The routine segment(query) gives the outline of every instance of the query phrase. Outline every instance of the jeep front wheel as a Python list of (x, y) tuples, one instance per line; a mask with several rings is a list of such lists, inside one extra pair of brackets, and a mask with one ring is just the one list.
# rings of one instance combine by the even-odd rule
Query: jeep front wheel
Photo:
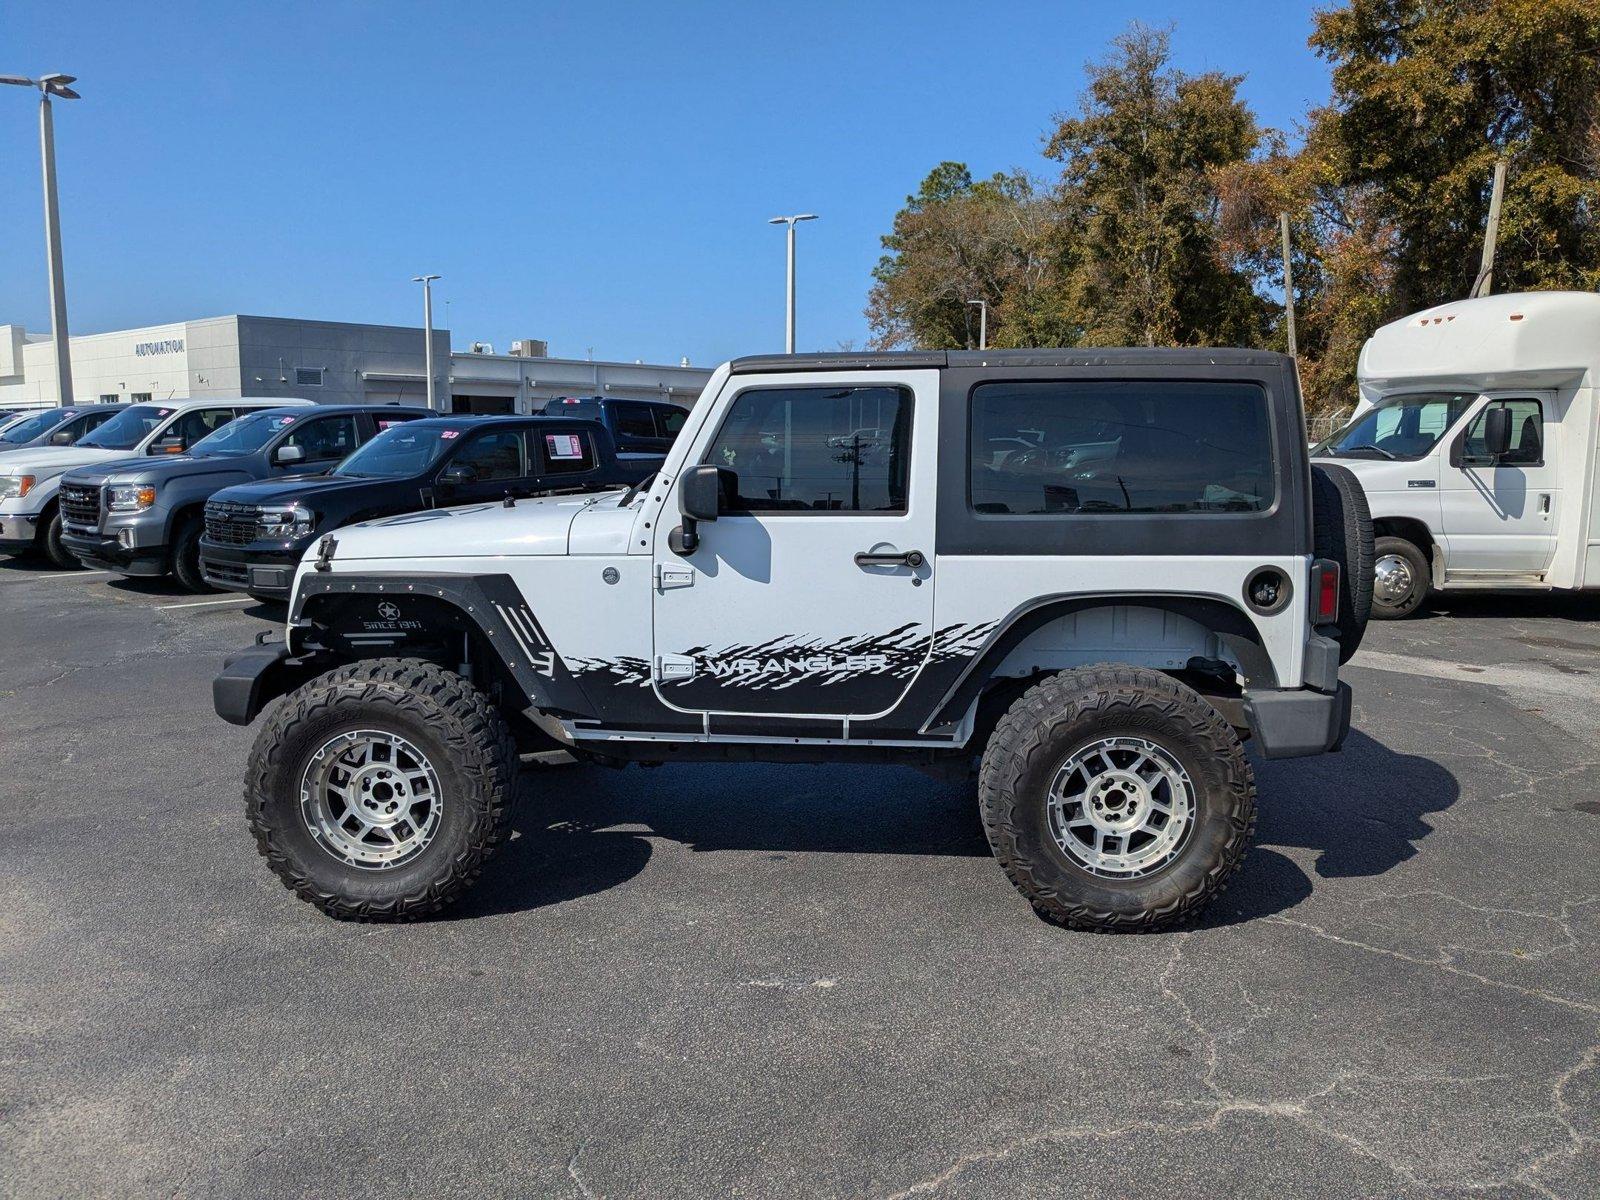
[(483, 693), (457, 674), (418, 660), (380, 659), (356, 663), (322, 675), (285, 697), (265, 724), (250, 754), (245, 795), (247, 814), (260, 852), (287, 888), (333, 917), (361, 920), (411, 920), (439, 911), (471, 887), (491, 851), (507, 837), (518, 759), (508, 727)]
[(1025, 692), (998, 723), (984, 754), (980, 777), (980, 807), (992, 849), (1010, 879), (1042, 917), (1068, 927), (1100, 931), (1149, 931), (1175, 924), (1197, 912), (1221, 891), (1250, 844), (1255, 822), (1254, 777), (1237, 735), (1217, 711), (1193, 690), (1157, 672), (1138, 668), (1098, 666), (1060, 672)]

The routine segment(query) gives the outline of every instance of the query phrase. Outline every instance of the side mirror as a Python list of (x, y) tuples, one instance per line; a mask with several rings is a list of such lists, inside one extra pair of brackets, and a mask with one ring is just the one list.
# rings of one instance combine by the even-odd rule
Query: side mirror
[(274, 451), (274, 461), (280, 465), (290, 465), (303, 462), (306, 456), (304, 448), (296, 445), (281, 445)]
[(439, 482), (446, 485), (459, 486), (473, 482), (479, 477), (475, 468), (467, 464), (454, 464), (444, 468), (439, 477)]
[(171, 435), (159, 439), (151, 446), (150, 455), (179, 454), (185, 450), (186, 446), (185, 441), (181, 436)]
[(669, 548), (680, 556), (694, 553), (699, 544), (698, 525), (699, 521), (715, 521), (727, 507), (726, 497), (737, 494), (737, 475), (732, 470), (706, 464), (688, 468), (681, 477), (679, 488), (679, 507), (683, 524), (669, 534)]
[(68, 446), (73, 444), (75, 440), (75, 436), (71, 431), (63, 430), (52, 434), (48, 442), (54, 446)]
[(1511, 448), (1512, 424), (1512, 415), (1508, 407), (1501, 406), (1490, 408), (1485, 415), (1484, 438), (1486, 453), (1497, 459), (1507, 454)]

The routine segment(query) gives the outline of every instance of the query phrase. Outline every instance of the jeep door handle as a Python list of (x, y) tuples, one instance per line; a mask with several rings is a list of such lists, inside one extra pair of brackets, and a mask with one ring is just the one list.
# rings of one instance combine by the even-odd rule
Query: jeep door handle
[(854, 555), (854, 561), (859, 567), (880, 566), (902, 566), (914, 568), (922, 566), (926, 558), (920, 551), (912, 550), (904, 552), (886, 553), (858, 552)]

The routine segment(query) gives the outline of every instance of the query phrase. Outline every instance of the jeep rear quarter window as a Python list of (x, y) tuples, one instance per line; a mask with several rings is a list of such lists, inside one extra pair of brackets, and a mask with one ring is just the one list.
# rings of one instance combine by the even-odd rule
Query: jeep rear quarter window
[(906, 512), (912, 403), (908, 391), (899, 387), (832, 387), (754, 388), (737, 396), (704, 461), (736, 472), (739, 492), (730, 505), (730, 511), (747, 513)]
[(1001, 382), (980, 384), (972, 392), (969, 472), (971, 507), (980, 514), (1004, 514), (1244, 513), (1268, 511), (1276, 498), (1268, 394), (1253, 382), (1155, 381)]

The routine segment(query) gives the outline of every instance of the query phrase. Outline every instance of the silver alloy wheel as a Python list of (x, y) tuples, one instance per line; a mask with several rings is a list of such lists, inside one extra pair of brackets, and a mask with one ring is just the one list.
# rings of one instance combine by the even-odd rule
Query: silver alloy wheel
[(301, 812), (307, 828), (318, 845), (338, 860), (362, 869), (385, 870), (400, 866), (422, 852), (438, 829), (443, 800), (437, 775), (426, 755), (406, 739), (386, 731), (360, 730), (341, 733), (322, 746), (306, 765), (301, 784)]
[(1396, 607), (1404, 603), (1414, 589), (1414, 579), (1410, 563), (1401, 555), (1387, 554), (1378, 558), (1374, 566), (1374, 580), (1373, 589), (1374, 599), (1388, 607)]
[(1098, 740), (1076, 751), (1059, 769), (1051, 785), (1048, 802), (1049, 829), (1058, 847), (1079, 865), (1094, 875), (1124, 879), (1138, 878), (1160, 869), (1179, 854), (1194, 826), (1196, 793), (1187, 772), (1169, 752), (1150, 740), (1132, 737), (1115, 737)]

